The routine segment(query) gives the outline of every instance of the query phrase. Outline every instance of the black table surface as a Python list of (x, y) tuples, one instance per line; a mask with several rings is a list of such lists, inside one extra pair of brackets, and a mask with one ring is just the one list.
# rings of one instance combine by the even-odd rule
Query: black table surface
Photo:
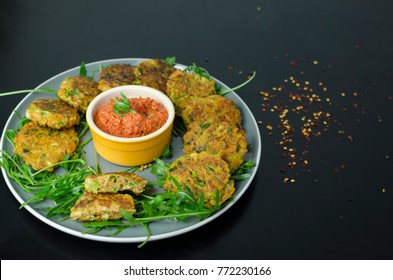
[[(59, 231), (40, 221), (19, 205), (1, 176), (0, 183), (0, 255), (2, 259), (391, 259), (393, 255), (393, 171), (392, 123), (393, 119), (393, 38), (391, 13), (393, 6), (392, 1), (372, 0), (287, 0), (133, 1), (53, 1), (1, 0), (0, 8), (0, 92), (33, 88), (55, 75), (85, 62), (127, 57), (160, 58), (175, 56), (178, 62), (187, 65), (194, 63), (207, 69), (211, 75), (231, 86), (240, 84), (255, 70), (257, 78), (237, 92), (249, 107), (258, 122), (262, 141), (262, 154), (258, 173), (244, 196), (223, 215), (202, 227), (182, 235), (149, 243), (140, 249), (134, 244), (114, 244), (81, 239)], [(0, 97), (0, 121), (3, 128), (13, 110), (22, 99), (23, 95)]]

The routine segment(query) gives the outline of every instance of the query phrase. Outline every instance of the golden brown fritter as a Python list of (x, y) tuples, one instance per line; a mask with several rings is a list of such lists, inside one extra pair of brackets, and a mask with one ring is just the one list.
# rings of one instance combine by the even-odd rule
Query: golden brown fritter
[(78, 124), (80, 120), (80, 116), (77, 110), (61, 100), (53, 99), (38, 99), (33, 101), (29, 106), (26, 111), (26, 117), (30, 119), (34, 122), (42, 126), (47, 126), (51, 128), (57, 129), (68, 128)]
[(189, 153), (206, 151), (211, 153), (220, 155), (228, 164), (231, 173), (235, 171), (244, 161), (244, 156), (247, 152), (247, 148), (246, 135), (243, 129), (230, 125), (227, 121), (211, 123), (194, 121), (188, 126), (188, 130), (184, 137), (184, 144), (183, 149), (184, 153), (189, 154)]
[(164, 93), (165, 93), (166, 89), (166, 84), (169, 77), (175, 70), (175, 68), (162, 61), (158, 59), (152, 59), (143, 61), (138, 64), (136, 74), (137, 74), (138, 84), (154, 88)]
[(136, 67), (131, 65), (125, 64), (112, 64), (102, 70), (100, 76), (98, 84), (98, 90), (105, 91), (111, 88), (119, 86), (127, 85), (131, 85), (136, 83)]
[(182, 156), (173, 162), (168, 169), (168, 178), (164, 185), (164, 189), (176, 192), (177, 190), (176, 184), (169, 178), (172, 176), (182, 185), (186, 185), (193, 191), (194, 195), (197, 199), (202, 195), (204, 196), (204, 205), (209, 208), (216, 205), (216, 199), (217, 191), (219, 196), (218, 203), (221, 204), (231, 196), (232, 196), (235, 190), (234, 185), (234, 181), (229, 179), (230, 175), (228, 164), (218, 155), (206, 152), (199, 153), (193, 153)]
[(241, 113), (236, 104), (232, 100), (223, 97), (219, 95), (214, 95), (203, 98), (192, 98), (184, 100), (178, 104), (181, 109), (181, 113), (180, 114), (184, 121), (186, 125), (194, 121), (198, 121), (201, 123), (209, 122), (210, 123), (224, 121), (230, 122), (229, 123), (234, 126), (241, 126)]
[(171, 100), (175, 105), (182, 99), (192, 97), (205, 97), (217, 94), (215, 88), (215, 84), (214, 80), (211, 80), (194, 73), (190, 73), (185, 71), (177, 70), (169, 76), (166, 87), (166, 93)]
[(54, 170), (53, 165), (62, 161), (67, 154), (73, 155), (79, 142), (78, 136), (74, 128), (70, 128), (59, 130), (41, 126), (33, 122), (29, 122), (22, 127), (22, 128), (16, 135), (14, 139), (15, 147), (14, 152), (21, 156), (21, 157), (27, 165), (31, 165), (34, 170), (38, 170), (46, 168), (49, 172)]
[(94, 174), (90, 175), (85, 179), (84, 183), (85, 191), (92, 193), (116, 193), (122, 191), (131, 191), (135, 194), (139, 194), (143, 192), (148, 183), (147, 180), (135, 174), (126, 172), (111, 172), (113, 173), (98, 174)]
[(98, 88), (98, 83), (94, 80), (90, 78), (82, 76), (71, 76), (64, 79), (61, 84), (57, 94), (59, 99), (60, 99), (67, 103), (81, 112), (85, 112), (90, 102), (101, 92)]
[(130, 195), (126, 194), (100, 194), (86, 193), (81, 197), (79, 198), (75, 204), (71, 209), (70, 217), (75, 220), (84, 221), (97, 221), (118, 220), (124, 217), (120, 214), (120, 210), (124, 210), (132, 214), (136, 212), (134, 200)]

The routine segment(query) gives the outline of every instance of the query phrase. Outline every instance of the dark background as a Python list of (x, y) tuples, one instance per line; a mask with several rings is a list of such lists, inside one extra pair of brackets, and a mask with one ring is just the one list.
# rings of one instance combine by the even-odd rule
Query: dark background
[[(151, 1), (56, 1), (0, 0), (0, 92), (34, 88), (54, 75), (79, 65), (81, 61), (92, 62), (105, 59), (130, 57), (163, 58), (174, 55), (181, 64), (196, 64), (208, 69), (210, 74), (230, 86), (241, 84), (254, 69), (258, 76), (248, 85), (237, 92), (249, 106), (260, 125), (262, 140), (262, 157), (257, 176), (244, 196), (228, 211), (212, 222), (190, 233), (164, 240), (151, 242), (139, 250), (135, 244), (110, 244), (80, 239), (56, 230), (43, 223), (20, 207), (1, 177), (0, 184), (0, 255), (3, 259), (392, 259), (393, 255), (393, 199), (392, 91), (393, 59), (392, 2), (380, 0), (247, 0)], [(301, 88), (308, 82), (315, 87), (314, 93), (322, 100), (309, 105), (309, 113), (287, 114), (294, 130), (291, 147), (296, 150), (297, 166), (288, 169), (289, 158), (282, 156), (280, 116), (274, 105), (295, 109), (297, 103), (290, 100), (290, 94), (306, 94)], [(301, 134), (302, 117), (314, 112), (328, 112), (331, 116), (328, 124), (315, 127), (322, 134), (307, 141)], [(1, 97), (0, 121), (2, 128), (23, 95)], [(300, 89), (290, 83), (291, 76), (301, 84)], [(264, 100), (261, 91), (267, 92), (268, 100)]]

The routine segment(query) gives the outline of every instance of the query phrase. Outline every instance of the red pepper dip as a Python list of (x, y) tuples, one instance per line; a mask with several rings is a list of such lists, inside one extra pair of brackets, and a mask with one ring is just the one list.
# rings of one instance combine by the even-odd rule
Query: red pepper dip
[(150, 98), (145, 98), (140, 97), (136, 98), (128, 98), (132, 111), (130, 111), (120, 115), (115, 113), (114, 106), (115, 101), (111, 100), (102, 108), (98, 112), (94, 118), (94, 121), (98, 128), (107, 133), (113, 136), (128, 138), (141, 137), (152, 133), (156, 131), (164, 125), (168, 118), (168, 113), (165, 107), (160, 103)]

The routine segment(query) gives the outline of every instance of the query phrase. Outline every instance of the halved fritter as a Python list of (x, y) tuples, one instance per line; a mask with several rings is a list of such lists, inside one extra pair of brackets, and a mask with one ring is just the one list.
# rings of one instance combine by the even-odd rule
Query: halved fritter
[(241, 113), (236, 104), (230, 99), (223, 97), (219, 95), (213, 95), (203, 98), (198, 97), (182, 100), (178, 105), (181, 111), (180, 115), (183, 119), (186, 125), (194, 121), (199, 121), (200, 123), (211, 122), (209, 123), (224, 121), (230, 122), (229, 123), (234, 126), (241, 126)]
[(173, 162), (168, 169), (168, 178), (164, 185), (164, 189), (169, 190), (173, 192), (177, 192), (177, 187), (170, 177), (174, 177), (181, 185), (187, 185), (193, 192), (195, 197), (198, 198), (202, 195), (204, 196), (204, 205), (209, 208), (216, 205), (216, 197), (218, 193), (218, 203), (221, 204), (231, 196), (232, 196), (235, 190), (234, 185), (234, 181), (230, 179), (230, 171), (227, 163), (218, 155), (206, 152), (199, 153), (193, 153), (182, 156)]
[(98, 88), (98, 83), (94, 80), (90, 78), (82, 76), (73, 76), (67, 77), (61, 83), (57, 94), (59, 99), (60, 99), (67, 103), (81, 112), (85, 112), (90, 102), (101, 92)]
[(192, 97), (205, 97), (216, 94), (215, 85), (215, 81), (194, 73), (190, 73), (186, 71), (177, 70), (169, 76), (166, 87), (166, 93), (171, 100), (175, 105), (182, 99)]
[(91, 193), (116, 193), (122, 191), (131, 191), (135, 194), (139, 194), (143, 192), (148, 183), (147, 180), (133, 173), (123, 172), (115, 172), (111, 173), (99, 174), (94, 174), (90, 175), (85, 179), (84, 183), (85, 191)]
[(228, 164), (231, 173), (235, 171), (244, 161), (244, 156), (247, 152), (247, 146), (246, 135), (243, 129), (232, 125), (225, 121), (221, 122), (204, 122), (194, 121), (188, 126), (188, 130), (184, 137), (184, 143), (183, 150), (185, 154), (206, 151), (211, 153), (220, 155)]
[(124, 210), (132, 214), (136, 212), (134, 200), (130, 195), (126, 194), (98, 194), (86, 193), (81, 197), (79, 198), (75, 204), (71, 209), (70, 217), (75, 220), (84, 221), (97, 221), (118, 220), (124, 217), (120, 214), (120, 210)]
[(34, 122), (42, 126), (47, 126), (51, 128), (57, 129), (68, 128), (78, 124), (80, 120), (80, 116), (77, 110), (63, 101), (55, 99), (38, 99), (33, 101), (29, 106), (26, 111), (26, 117), (30, 119)]
[(166, 89), (166, 84), (169, 77), (176, 69), (164, 62), (158, 59), (152, 59), (143, 61), (138, 64), (136, 74), (137, 74), (138, 84), (154, 88), (164, 93), (165, 93)]
[(15, 136), (14, 140), (15, 146), (14, 153), (19, 154), (26, 164), (31, 166), (34, 170), (38, 170), (46, 168), (49, 172), (54, 170), (53, 165), (62, 161), (67, 154), (73, 155), (79, 142), (78, 136), (74, 128), (69, 128), (60, 130), (41, 126), (32, 122), (27, 122)]
[(98, 84), (98, 90), (105, 91), (111, 88), (119, 86), (127, 85), (131, 85), (136, 83), (136, 76), (135, 72), (136, 70), (136, 66), (125, 64), (112, 64), (102, 70), (100, 76)]

